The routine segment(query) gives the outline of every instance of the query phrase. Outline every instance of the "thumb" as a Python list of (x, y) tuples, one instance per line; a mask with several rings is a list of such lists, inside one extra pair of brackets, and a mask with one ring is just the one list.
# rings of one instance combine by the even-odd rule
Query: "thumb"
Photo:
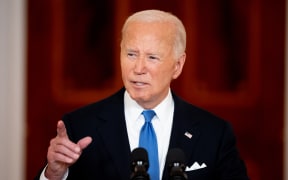
[(81, 150), (85, 149), (92, 141), (92, 138), (88, 136), (86, 137), (85, 137), (81, 139), (76, 143), (80, 146)]

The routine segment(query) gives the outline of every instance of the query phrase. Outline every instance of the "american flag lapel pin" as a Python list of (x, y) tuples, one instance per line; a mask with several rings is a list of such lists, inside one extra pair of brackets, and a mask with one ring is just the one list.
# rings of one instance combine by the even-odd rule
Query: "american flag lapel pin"
[(191, 139), (193, 135), (191, 133), (187, 132), (186, 131), (184, 135), (190, 139)]

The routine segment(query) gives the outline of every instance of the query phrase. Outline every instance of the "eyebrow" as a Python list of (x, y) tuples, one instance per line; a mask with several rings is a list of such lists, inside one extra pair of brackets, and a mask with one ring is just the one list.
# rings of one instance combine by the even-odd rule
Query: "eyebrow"
[[(145, 53), (145, 55), (152, 56), (156, 56), (160, 58), (161, 56), (162, 55), (158, 52), (159, 53), (155, 52), (147, 52), (149, 53)], [(130, 48), (126, 48), (126, 52), (135, 53), (139, 53), (139, 50), (137, 50)]]

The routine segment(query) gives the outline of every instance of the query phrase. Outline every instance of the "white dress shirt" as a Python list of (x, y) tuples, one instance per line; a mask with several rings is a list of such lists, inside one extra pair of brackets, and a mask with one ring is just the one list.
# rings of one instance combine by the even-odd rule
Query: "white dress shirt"
[[(158, 105), (153, 109), (156, 114), (151, 121), (155, 132), (157, 137), (158, 151), (159, 162), (160, 174), (160, 180), (162, 177), (163, 173), (167, 154), (169, 145), (172, 126), (174, 110), (174, 102), (172, 97), (171, 90), (169, 90), (168, 94), (164, 100)], [(145, 121), (143, 115), (141, 114), (144, 109), (134, 100), (130, 96), (126, 90), (124, 96), (124, 110), (128, 136), (129, 140), (130, 148), (132, 150), (139, 147), (139, 141), (140, 131)], [(41, 172), (40, 180), (48, 180), (44, 174), (46, 168)], [(62, 179), (63, 180), (67, 178), (69, 172), (67, 171)]]
[[(174, 103), (170, 89), (169, 92), (165, 99), (158, 105), (153, 109), (157, 115), (151, 121), (157, 137), (158, 151), (159, 162), (160, 172), (160, 179), (162, 177), (169, 145), (172, 126), (174, 110)], [(144, 109), (134, 101), (126, 91), (124, 95), (125, 118), (131, 151), (139, 146), (139, 138), (141, 129), (145, 121), (143, 115), (141, 114)]]

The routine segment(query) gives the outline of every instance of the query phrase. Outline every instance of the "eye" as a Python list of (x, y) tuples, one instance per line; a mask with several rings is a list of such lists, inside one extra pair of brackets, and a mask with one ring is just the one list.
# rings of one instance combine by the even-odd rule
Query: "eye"
[(128, 58), (131, 59), (135, 59), (137, 56), (137, 54), (132, 52), (128, 52), (127, 55)]
[(159, 60), (159, 57), (151, 55), (148, 57), (148, 58), (152, 60)]
[(127, 53), (128, 58), (129, 57), (131, 57), (135, 56), (135, 53)]

